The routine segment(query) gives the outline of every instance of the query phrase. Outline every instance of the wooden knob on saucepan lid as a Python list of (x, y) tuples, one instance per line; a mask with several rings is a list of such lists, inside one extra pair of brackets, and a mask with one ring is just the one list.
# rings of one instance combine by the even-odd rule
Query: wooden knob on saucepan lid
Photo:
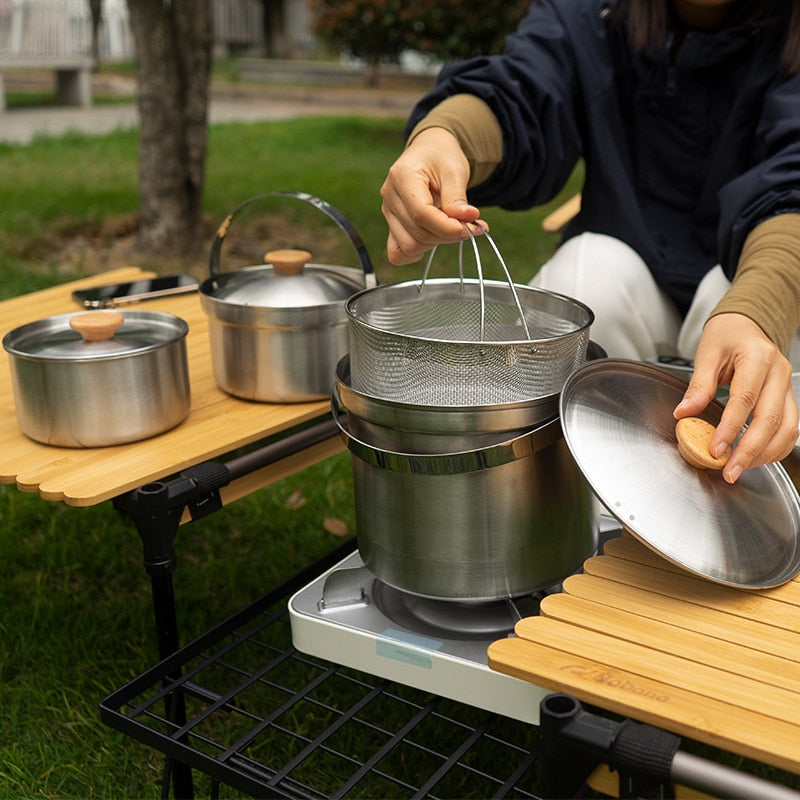
[(79, 314), (71, 318), (69, 322), (70, 326), (80, 334), (84, 341), (99, 341), (111, 339), (119, 327), (124, 323), (125, 319), (121, 313), (117, 312), (98, 311)]
[(302, 273), (305, 265), (311, 260), (312, 256), (310, 252), (298, 249), (281, 249), (268, 252), (264, 257), (264, 261), (269, 264), (273, 265), (276, 272), (282, 275), (293, 275)]

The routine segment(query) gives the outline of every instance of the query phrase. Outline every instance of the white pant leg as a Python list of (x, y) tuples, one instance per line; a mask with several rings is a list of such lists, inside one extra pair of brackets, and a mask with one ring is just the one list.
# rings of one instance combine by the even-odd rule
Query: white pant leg
[(679, 313), (665, 292), (658, 287), (644, 262), (634, 250), (620, 240), (603, 234), (585, 233), (566, 241), (531, 280), (530, 285), (569, 296), (586, 304), (596, 314), (590, 333), (591, 338), (612, 357), (646, 360), (660, 354), (675, 354), (681, 322)]
[(717, 265), (704, 276), (697, 288), (692, 303), (679, 332), (677, 340), (677, 355), (690, 360), (694, 359), (703, 327), (710, 313), (730, 288), (731, 283), (724, 274), (721, 266)]

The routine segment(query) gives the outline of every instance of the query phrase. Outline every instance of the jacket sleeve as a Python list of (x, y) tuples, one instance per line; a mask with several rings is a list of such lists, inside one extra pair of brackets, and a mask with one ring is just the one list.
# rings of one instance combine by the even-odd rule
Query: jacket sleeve
[(754, 142), (754, 166), (725, 186), (720, 193), (719, 251), (723, 268), (730, 279), (734, 277), (746, 240), (752, 230), (763, 221), (783, 213), (800, 213), (800, 73), (789, 78), (784, 77), (776, 82), (766, 95)]
[(459, 94), (474, 94), (487, 105), (499, 123), (503, 141), (503, 158), (491, 175), (468, 193), (472, 202), (514, 209), (529, 208), (547, 201), (557, 194), (572, 172), (582, 152), (576, 106), (577, 84), (573, 45), (561, 14), (586, 12), (587, 2), (560, 3), (558, 8), (549, 0), (536, 0), (514, 34), (507, 39), (503, 57), (480, 57), (444, 67), (434, 90), (419, 103), (412, 114), (407, 127), (407, 135), (428, 112), (448, 97)]

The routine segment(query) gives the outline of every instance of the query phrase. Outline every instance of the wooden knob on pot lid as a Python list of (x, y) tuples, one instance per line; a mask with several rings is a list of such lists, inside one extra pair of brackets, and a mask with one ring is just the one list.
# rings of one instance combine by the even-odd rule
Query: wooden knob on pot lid
[(79, 332), (84, 341), (99, 341), (112, 339), (117, 329), (125, 322), (124, 316), (118, 312), (97, 311), (78, 314), (69, 320), (70, 327)]
[(281, 249), (268, 252), (264, 257), (265, 262), (272, 265), (277, 273), (283, 275), (293, 275), (302, 273), (305, 265), (311, 260), (312, 256), (310, 252), (298, 249)]
[(714, 426), (701, 418), (689, 417), (678, 421), (676, 425), (676, 434), (678, 451), (689, 464), (698, 469), (723, 469), (731, 454), (730, 446), (720, 457), (714, 457), (709, 450), (710, 441), (715, 431)]

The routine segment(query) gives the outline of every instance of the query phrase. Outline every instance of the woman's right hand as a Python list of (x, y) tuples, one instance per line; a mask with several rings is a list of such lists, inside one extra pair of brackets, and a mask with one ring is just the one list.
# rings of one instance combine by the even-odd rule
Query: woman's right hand
[[(477, 223), (481, 212), (467, 202), (466, 191), (470, 175), (469, 163), (455, 136), (445, 128), (426, 128), (417, 135), (391, 167), (381, 189), (382, 211), (388, 223), (387, 255), (390, 262), (397, 265), (415, 262), (436, 245), (464, 240), (469, 236), (462, 223)], [(479, 235), (487, 226), (483, 222), (471, 225), (473, 232)]]

